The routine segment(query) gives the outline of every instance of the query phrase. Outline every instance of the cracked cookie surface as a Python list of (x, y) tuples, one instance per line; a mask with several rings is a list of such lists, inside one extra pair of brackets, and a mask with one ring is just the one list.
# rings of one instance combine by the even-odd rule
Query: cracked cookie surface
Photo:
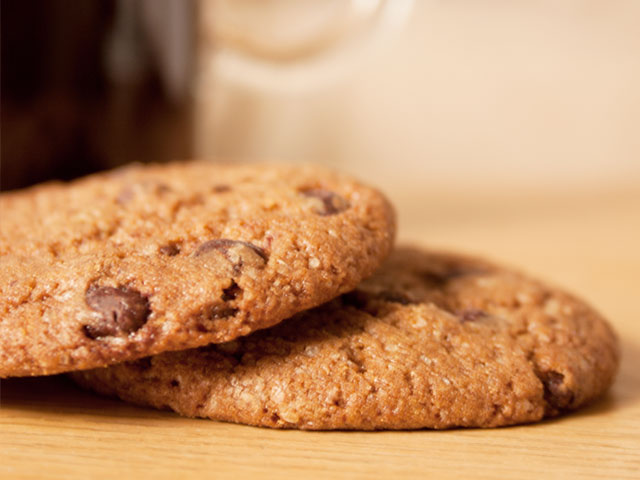
[(377, 268), (390, 251), (395, 233), (395, 215), (384, 195), (345, 176), (314, 166), (282, 166), (264, 165), (226, 166), (210, 163), (189, 162), (164, 165), (130, 167), (87, 177), (67, 184), (55, 183), (0, 195), (0, 377), (49, 374), (108, 365), (166, 351), (192, 348), (215, 342), (224, 342), (271, 325), (350, 290)]
[(171, 409), (183, 415), (278, 428), (323, 429), (398, 429), (472, 427), (492, 427), (532, 422), (581, 407), (604, 393), (612, 382), (618, 365), (617, 339), (606, 321), (583, 301), (525, 276), (482, 260), (401, 247), (395, 251), (379, 271), (353, 291), (315, 309), (301, 313), (276, 326), (229, 342), (188, 351), (168, 353), (106, 368), (74, 373), (72, 378), (85, 387), (135, 403)]

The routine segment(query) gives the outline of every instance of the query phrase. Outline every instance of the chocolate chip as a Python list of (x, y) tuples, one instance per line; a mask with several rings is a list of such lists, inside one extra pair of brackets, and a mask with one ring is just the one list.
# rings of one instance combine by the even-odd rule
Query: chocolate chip
[(488, 313), (482, 310), (476, 309), (466, 309), (456, 312), (456, 313), (462, 323), (467, 322), (473, 322), (485, 317), (487, 317), (490, 315)]
[(224, 301), (230, 301), (235, 299), (242, 293), (242, 289), (241, 289), (234, 280), (231, 285), (223, 290), (222, 299)]
[(90, 286), (85, 294), (85, 301), (91, 309), (102, 314), (100, 320), (94, 324), (84, 325), (83, 329), (86, 336), (92, 339), (109, 336), (113, 336), (133, 333), (143, 326), (147, 321), (150, 311), (148, 299), (135, 289), (123, 286), (117, 288), (106, 286)]
[(175, 243), (169, 243), (169, 244), (159, 247), (159, 252), (164, 255), (170, 256), (174, 256), (180, 253), (180, 247)]
[(173, 387), (175, 388), (180, 386), (180, 382), (178, 380), (174, 379), (170, 382), (171, 387)]
[(325, 216), (337, 214), (349, 208), (349, 204), (346, 199), (331, 191), (319, 188), (310, 189), (302, 190), (301, 194), (307, 197), (314, 198), (320, 200), (320, 205), (313, 211), (320, 215)]
[(233, 247), (242, 246), (246, 247), (252, 250), (262, 258), (266, 262), (268, 258), (265, 252), (260, 248), (251, 243), (237, 240), (223, 239), (214, 239), (201, 244), (195, 252), (195, 256), (199, 256), (212, 250), (217, 250), (226, 253)]
[(263, 268), (268, 260), (268, 256), (263, 249), (251, 243), (243, 241), (226, 239), (214, 239), (206, 242), (200, 245), (195, 252), (194, 256), (198, 257), (213, 251), (219, 251), (231, 262), (234, 267), (234, 273), (239, 273), (244, 266), (250, 266), (254, 268)]
[(542, 382), (544, 387), (544, 397), (546, 402), (552, 407), (559, 410), (565, 409), (570, 405), (574, 398), (573, 392), (564, 385), (564, 375), (555, 371), (546, 371), (548, 372), (543, 372), (538, 375)]

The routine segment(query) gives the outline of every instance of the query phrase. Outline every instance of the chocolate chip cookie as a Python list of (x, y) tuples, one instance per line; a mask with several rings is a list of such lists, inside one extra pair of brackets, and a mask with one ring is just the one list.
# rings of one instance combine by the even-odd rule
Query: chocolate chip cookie
[(0, 195), (0, 377), (48, 374), (97, 367), (167, 351), (196, 347), (214, 342), (224, 342), (274, 324), (298, 312), (319, 305), (353, 288), (380, 265), (392, 247), (396, 218), (385, 196), (347, 177), (313, 166), (230, 166), (193, 162), (158, 166), (134, 166), (81, 179), (68, 184), (51, 184)]
[(98, 392), (143, 405), (172, 409), (183, 415), (278, 428), (321, 429), (400, 429), (502, 426), (536, 421), (581, 407), (603, 394), (611, 384), (619, 362), (616, 337), (604, 319), (585, 303), (568, 294), (517, 273), (478, 259), (405, 248), (396, 251), (381, 270), (357, 289), (311, 311), (301, 313), (276, 326), (233, 341), (189, 351), (168, 353), (107, 368), (72, 374), (77, 382)]

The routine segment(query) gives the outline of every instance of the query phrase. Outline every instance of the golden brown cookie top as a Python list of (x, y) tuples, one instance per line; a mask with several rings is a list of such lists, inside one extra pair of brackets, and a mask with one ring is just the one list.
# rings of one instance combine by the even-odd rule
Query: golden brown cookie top
[(66, 184), (48, 184), (0, 195), (0, 376), (39, 375), (101, 366), (157, 353), (225, 341), (274, 324), (298, 312), (327, 301), (351, 289), (377, 268), (391, 249), (395, 231), (395, 215), (384, 195), (342, 175), (314, 166), (227, 166), (195, 162), (151, 166), (134, 166), (89, 177)]
[(181, 414), (279, 428), (324, 429), (398, 429), (468, 427), (490, 427), (530, 422), (578, 408), (602, 394), (612, 382), (618, 363), (617, 339), (604, 319), (581, 300), (522, 275), (478, 259), (404, 248), (397, 250), (377, 273), (352, 292), (318, 308), (300, 314), (276, 326), (233, 341), (189, 351), (168, 353), (108, 368), (73, 374), (79, 384), (138, 403), (173, 409)]

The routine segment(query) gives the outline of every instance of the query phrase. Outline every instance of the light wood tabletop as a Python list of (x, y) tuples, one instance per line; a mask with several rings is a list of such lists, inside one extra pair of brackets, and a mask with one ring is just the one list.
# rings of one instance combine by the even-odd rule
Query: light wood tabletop
[(431, 246), (480, 254), (521, 269), (579, 294), (607, 316), (619, 334), (622, 350), (622, 366), (612, 391), (599, 402), (571, 415), (533, 425), (487, 430), (372, 432), (315, 432), (279, 431), (184, 418), (170, 413), (135, 407), (79, 390), (63, 376), (2, 380), (1, 385), (0, 434), (0, 478), (84, 478), (253, 478), (263, 474), (267, 478), (541, 478), (640, 478), (640, 240), (640, 191), (628, 189), (620, 191), (588, 191), (570, 194), (512, 194), (478, 199), (473, 195), (436, 194), (394, 195), (400, 211), (400, 240)]

